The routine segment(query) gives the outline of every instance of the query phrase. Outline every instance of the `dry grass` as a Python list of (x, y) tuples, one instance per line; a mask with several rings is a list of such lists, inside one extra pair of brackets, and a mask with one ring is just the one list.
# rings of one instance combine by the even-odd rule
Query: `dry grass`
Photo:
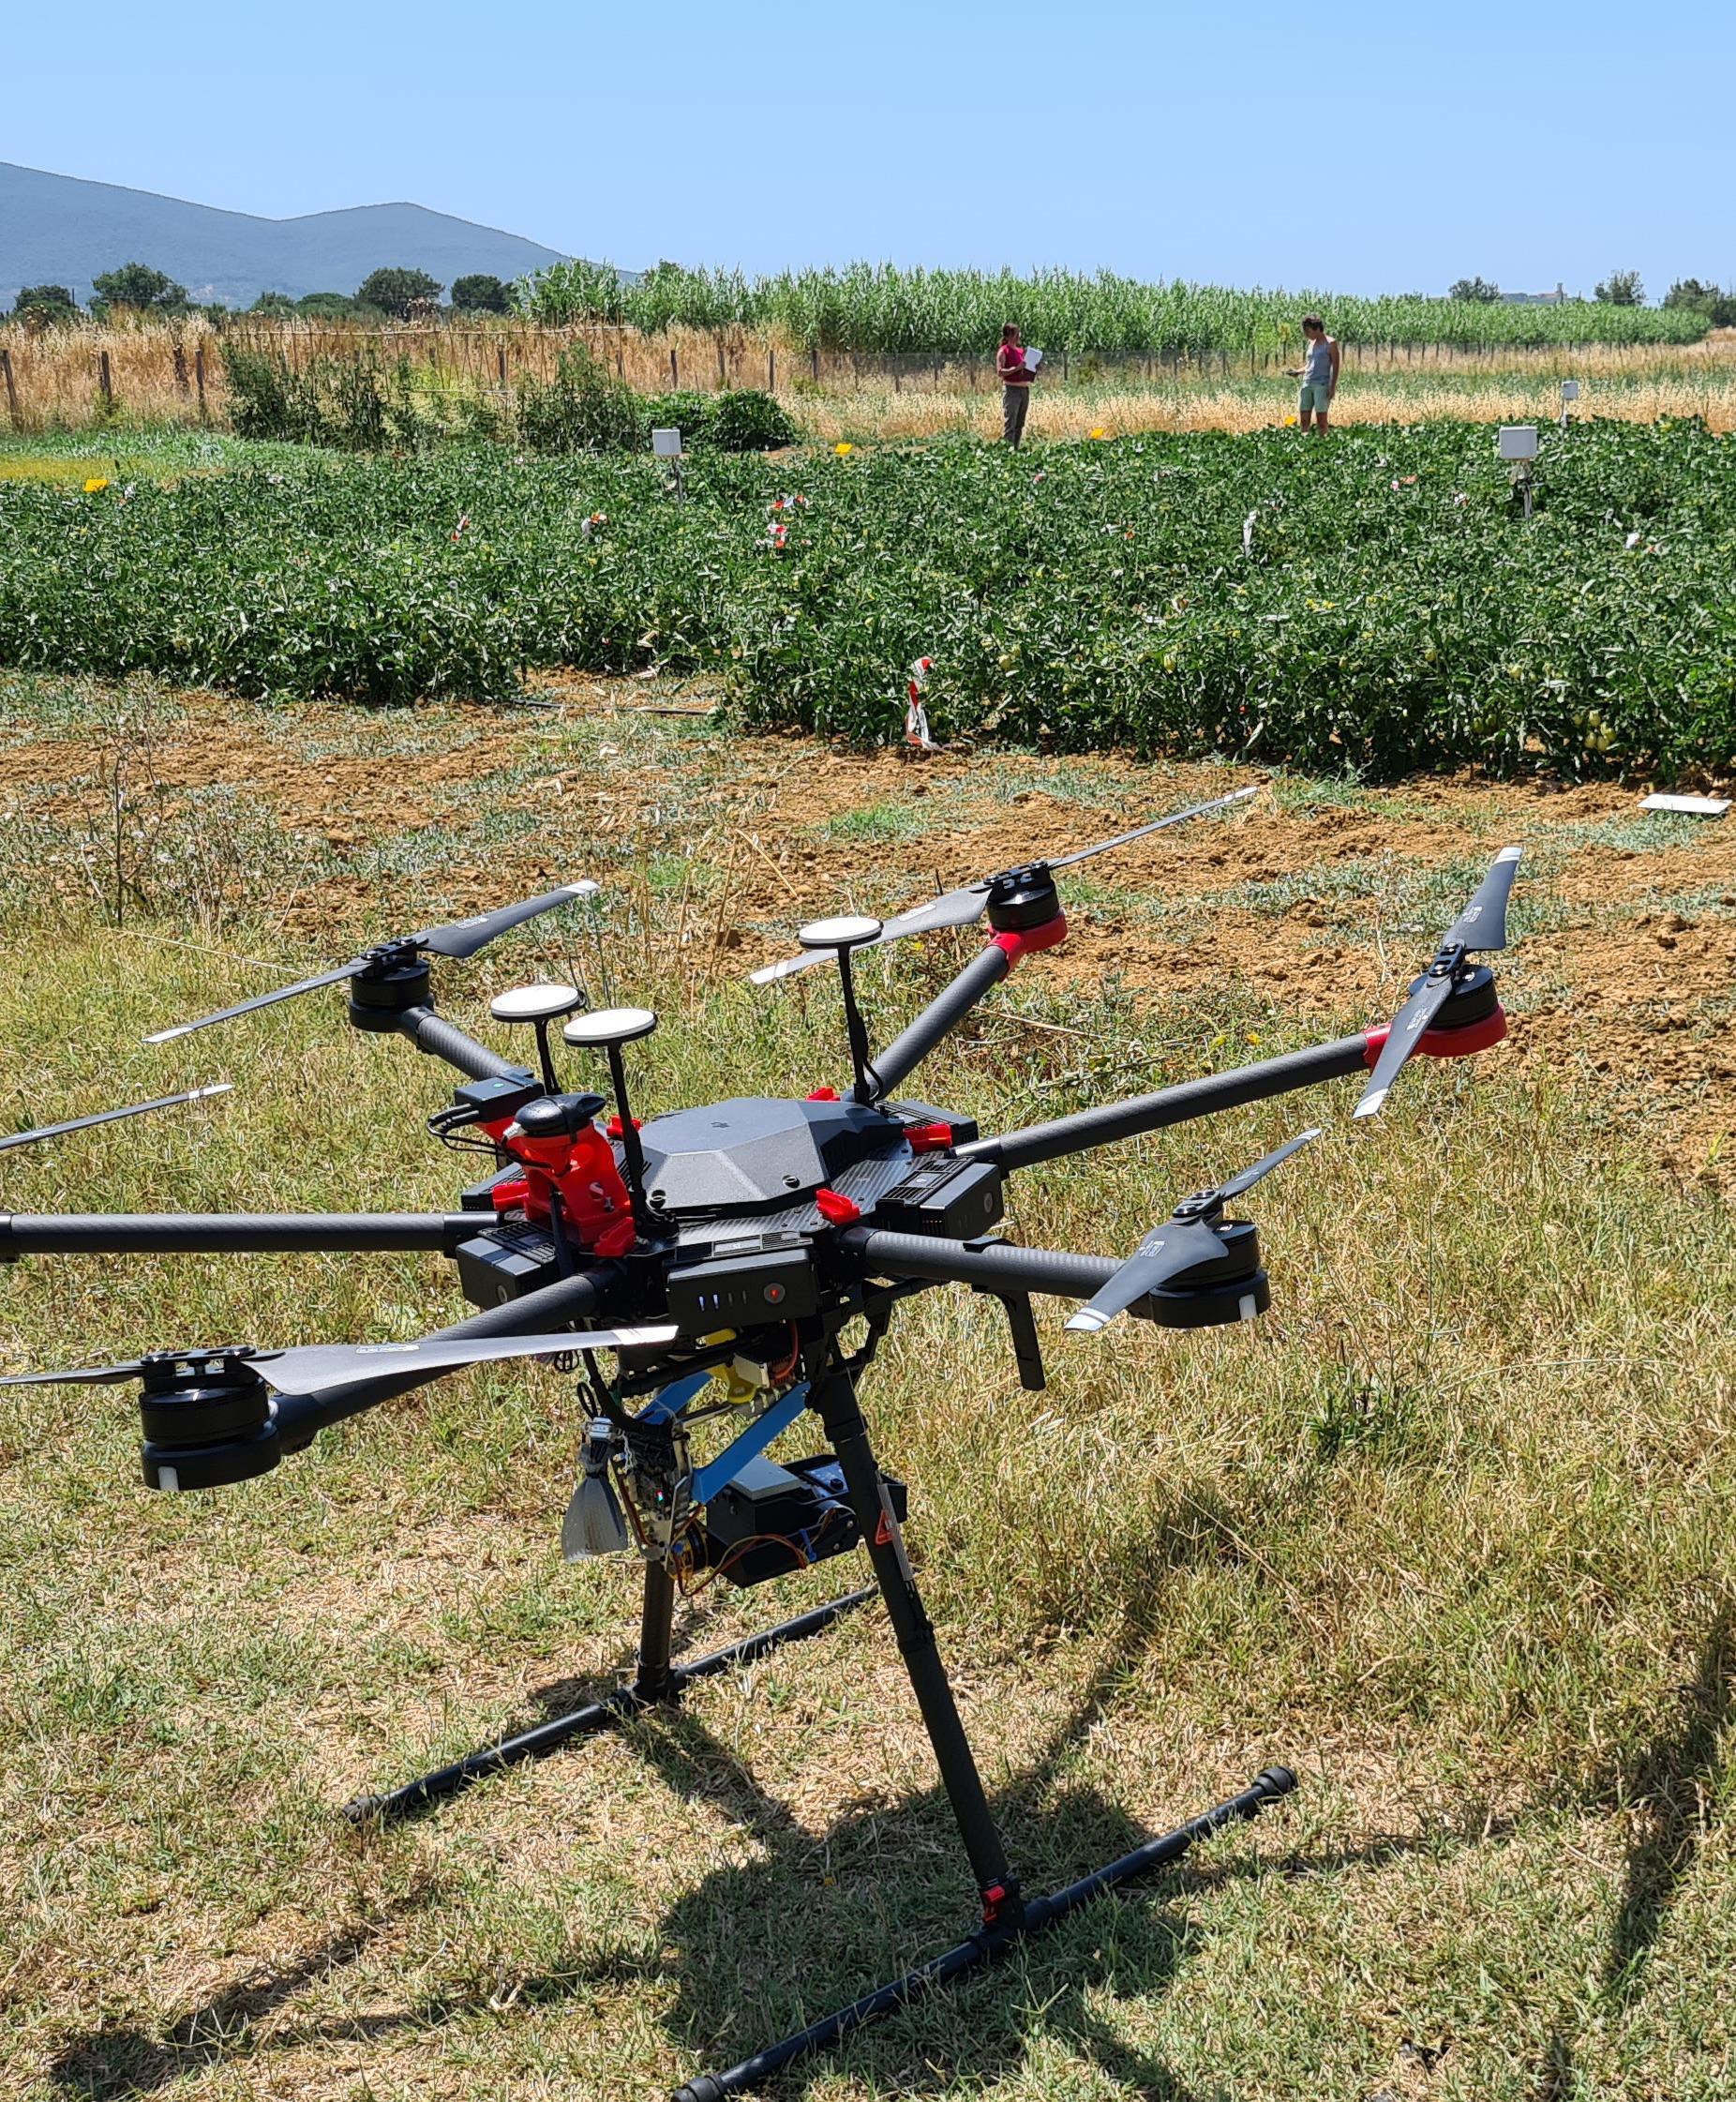
[[(1031, 407), (1026, 438), (1037, 440), (1205, 430), (1251, 431), (1295, 420), (1295, 388), (1286, 381), (1220, 384), (1205, 380), (1197, 384), (1111, 391), (1091, 387), (1039, 393)], [(1548, 420), (1559, 412), (1559, 398), (1551, 383), (1507, 377), (1481, 383), (1467, 375), (1460, 384), (1390, 375), (1344, 382), (1331, 416), (1339, 425), (1460, 420), (1482, 424)], [(958, 432), (987, 441), (1000, 437), (999, 401), (967, 396), (895, 394), (883, 387), (848, 396), (818, 395), (791, 405), (806, 429), (819, 442), (916, 439)], [(1736, 363), (1683, 376), (1633, 377), (1586, 383), (1574, 413), (1641, 422), (1699, 416), (1714, 430), (1736, 429)]]
[[(907, 438), (955, 430), (998, 435), (998, 398), (990, 370), (955, 361), (807, 353), (758, 333), (677, 330), (658, 338), (605, 327), (557, 329), (515, 323), (365, 331), (352, 324), (281, 324), (251, 320), (231, 325), (230, 338), (283, 351), (296, 360), (372, 353), (410, 359), (435, 387), (472, 393), (499, 391), (528, 373), (547, 379), (563, 349), (578, 341), (638, 391), (771, 385), (816, 438)], [(1358, 422), (1461, 417), (1480, 421), (1554, 414), (1560, 377), (1578, 376), (1586, 388), (1579, 412), (1649, 421), (1663, 415), (1703, 415), (1717, 429), (1736, 426), (1736, 331), (1718, 331), (1699, 345), (1522, 351), (1472, 356), (1443, 346), (1347, 358), (1339, 419)], [(0, 333), (11, 355), (20, 430), (78, 430), (109, 423), (227, 426), (228, 402), (217, 334), (205, 320), (174, 324), (82, 325), (32, 335), (15, 327)], [(1085, 358), (1063, 387), (1055, 371), (1039, 387), (1030, 428), (1039, 436), (1085, 436), (1100, 425), (1116, 431), (1261, 428), (1281, 420), (1294, 405), (1294, 387), (1275, 369), (1249, 373), (1210, 361), (1205, 368), (1171, 374), (1150, 361), (1103, 367)], [(99, 373), (106, 354), (112, 392), (105, 398)]]
[[(1543, 1001), (1526, 943), (1511, 961), (1518, 1042), (1476, 1068), (1414, 1074), (1375, 1132), (1342, 1128), (1343, 1090), (1239, 1114), (1036, 1174), (1015, 1190), (1021, 1238), (1124, 1249), (1169, 1198), (1324, 1112), (1333, 1134), (1259, 1200), (1279, 1303), (1257, 1330), (1069, 1347), (1045, 1312), (1051, 1391), (1021, 1392), (991, 1303), (939, 1292), (910, 1308), (867, 1389), (888, 1462), (908, 1476), (932, 1602), (1019, 1859), (1047, 1884), (1289, 1755), (1305, 1773), (1296, 1801), (1147, 1889), (1088, 1911), (1004, 1971), (877, 2029), (776, 2088), (783, 2102), (1109, 2102), (1130, 2095), (1259, 2102), (1720, 2101), (1729, 2094), (1736, 1861), (1729, 1832), (1736, 1221), (1712, 1193), (1667, 1185), (1649, 1157), (1657, 1119), (1571, 1051), (1561, 1007)], [(630, 1571), (559, 1565), (552, 1541), (581, 1413), (553, 1373), (456, 1379), (344, 1429), (257, 1484), (210, 1498), (148, 1498), (135, 1485), (127, 1403), (35, 1391), (0, 1412), (0, 2088), (39, 2101), (646, 2101), (954, 1937), (966, 1898), (927, 1756), (878, 1614), (696, 1695), (686, 1712), (495, 1782), (416, 1828), (358, 1838), (332, 1806), (612, 1677), (634, 1622)], [(731, 852), (744, 820), (781, 867), (779, 918), (825, 838), (775, 800), (835, 762), (798, 741), (742, 744), (704, 722), (580, 709), (527, 724), (464, 712), (257, 717), (285, 767), (254, 763), (258, 819), (309, 826), (299, 787), (408, 788), (461, 748), (447, 811), (327, 815), (346, 858), (284, 923), (239, 897), (220, 925), (170, 887), (125, 932), (7, 866), (0, 1016), (23, 1114), (223, 1074), (239, 1086), (221, 1104), (7, 1157), (7, 1208), (444, 1205), (456, 1165), (415, 1133), (443, 1078), (402, 1045), (347, 1033), (324, 996), (155, 1055), (139, 1033), (476, 896), (501, 820), (533, 806), (543, 855), (606, 874), (607, 994), (663, 1006), (645, 1106), (836, 1078), (837, 1013), (815, 985), (769, 998), (691, 964), (682, 932), (770, 917)], [(1078, 915), (1150, 913), (1205, 968), (1178, 995), (1030, 974), (922, 1074), (935, 1100), (970, 1104), (990, 1128), (1356, 1024), (1368, 1010), (1318, 968), (1279, 999), (1249, 950), (1211, 973), (1224, 867), (1164, 852)], [(0, 1280), (0, 1334), (9, 1363), (121, 1352), (151, 1340), (408, 1334), (454, 1312), (450, 1277), (430, 1259), (25, 1264)], [(1456, 884), (1465, 816), (1499, 833), (1518, 792), (1283, 782), (1266, 821), (1323, 868), (1354, 828), (1412, 815), (1416, 852), (1374, 866), (1349, 940), (1385, 990), (1420, 957)], [(1005, 755), (876, 777), (887, 834), (933, 829), (935, 800), (967, 790), (1025, 830), (1179, 797), (1192, 773)], [(117, 719), (111, 697), (21, 682), (9, 701), (100, 794)], [(1696, 853), (1634, 829), (1527, 878), (1521, 933), (1583, 908), (1566, 878)], [(541, 926), (440, 982), (456, 1018), (485, 1032), (487, 992), (565, 961), (571, 937)], [(691, 1647), (822, 1594), (823, 1579), (775, 1586), (682, 1626)], [(872, 966), (865, 994), (884, 1032), (947, 965), (943, 955)]]

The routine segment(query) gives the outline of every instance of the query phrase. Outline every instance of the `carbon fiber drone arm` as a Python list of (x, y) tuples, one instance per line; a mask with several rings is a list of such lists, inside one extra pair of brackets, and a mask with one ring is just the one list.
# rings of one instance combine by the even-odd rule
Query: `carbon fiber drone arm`
[(1365, 1032), (1225, 1073), (1205, 1076), (1120, 1103), (1089, 1109), (1014, 1133), (968, 1142), (958, 1149), (961, 1157), (991, 1162), (1009, 1172), (1365, 1071), (1370, 1062), (1371, 1032)]
[(1008, 977), (1015, 960), (998, 938), (991, 940), (880, 1054), (870, 1060), (866, 1071), (869, 1101), (884, 1101), (986, 995)]
[(31, 1254), (240, 1254), (254, 1253), (427, 1251), (448, 1254), (478, 1230), (478, 1213), (440, 1214), (112, 1214), (0, 1215), (0, 1263)]
[(425, 1004), (405, 1009), (395, 1017), (395, 1028), (426, 1054), (440, 1058), (471, 1079), (532, 1080), (531, 1070), (500, 1056), (435, 1012), (432, 1007)]
[(938, 1283), (962, 1283), (994, 1293), (1025, 1293), (1087, 1300), (1121, 1268), (1117, 1259), (995, 1242), (972, 1245), (937, 1238), (857, 1226), (845, 1229), (838, 1238), (841, 1248), (871, 1273)]

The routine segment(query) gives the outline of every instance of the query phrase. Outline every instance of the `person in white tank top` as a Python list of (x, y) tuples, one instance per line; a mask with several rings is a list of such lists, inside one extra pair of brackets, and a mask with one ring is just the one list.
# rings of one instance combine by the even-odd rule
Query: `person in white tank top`
[(1303, 366), (1286, 369), (1287, 376), (1300, 380), (1298, 413), (1301, 429), (1325, 435), (1329, 427), (1329, 409), (1337, 388), (1340, 368), (1340, 349), (1337, 339), (1327, 336), (1323, 320), (1310, 314), (1301, 322), (1306, 343)]

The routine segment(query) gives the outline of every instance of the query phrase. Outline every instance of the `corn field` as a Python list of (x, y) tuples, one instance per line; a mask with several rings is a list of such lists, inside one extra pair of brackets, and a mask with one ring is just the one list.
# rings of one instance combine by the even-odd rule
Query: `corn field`
[(518, 288), (522, 310), (538, 322), (617, 323), (654, 336), (673, 327), (774, 331), (793, 348), (875, 353), (980, 353), (1008, 320), (1020, 323), (1026, 340), (1055, 351), (1192, 360), (1275, 355), (1299, 341), (1301, 315), (1319, 310), (1340, 340), (1370, 346), (1539, 347), (1557, 344), (1689, 342), (1705, 333), (1704, 318), (1690, 312), (1571, 300), (1549, 306), (1516, 306), (1402, 294), (1369, 297), (1141, 281), (1107, 273), (929, 270), (869, 263), (749, 278), (740, 272), (660, 266), (627, 284), (609, 267), (575, 260), (539, 274)]

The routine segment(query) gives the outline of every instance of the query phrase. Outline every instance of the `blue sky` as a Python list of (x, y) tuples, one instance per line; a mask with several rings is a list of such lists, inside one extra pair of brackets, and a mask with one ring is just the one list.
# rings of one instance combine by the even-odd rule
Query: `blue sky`
[(1639, 267), (1654, 298), (1681, 274), (1736, 281), (1736, 4), (1731, 0), (1579, 1), (1481, 0), (1067, 7), (1053, 0), (700, 7), (680, 0), (613, 6), (322, 0), (266, 9), (191, 0), (168, 10), (89, 0), (78, 9), (22, 8), (7, 26), (7, 91), (0, 158), (272, 216), (405, 198), (631, 267), (661, 257), (763, 269), (867, 257), (912, 263), (1108, 267), (1134, 275), (1360, 291), (1438, 290), (1476, 271), (1512, 289), (1583, 289), (1612, 267)]

